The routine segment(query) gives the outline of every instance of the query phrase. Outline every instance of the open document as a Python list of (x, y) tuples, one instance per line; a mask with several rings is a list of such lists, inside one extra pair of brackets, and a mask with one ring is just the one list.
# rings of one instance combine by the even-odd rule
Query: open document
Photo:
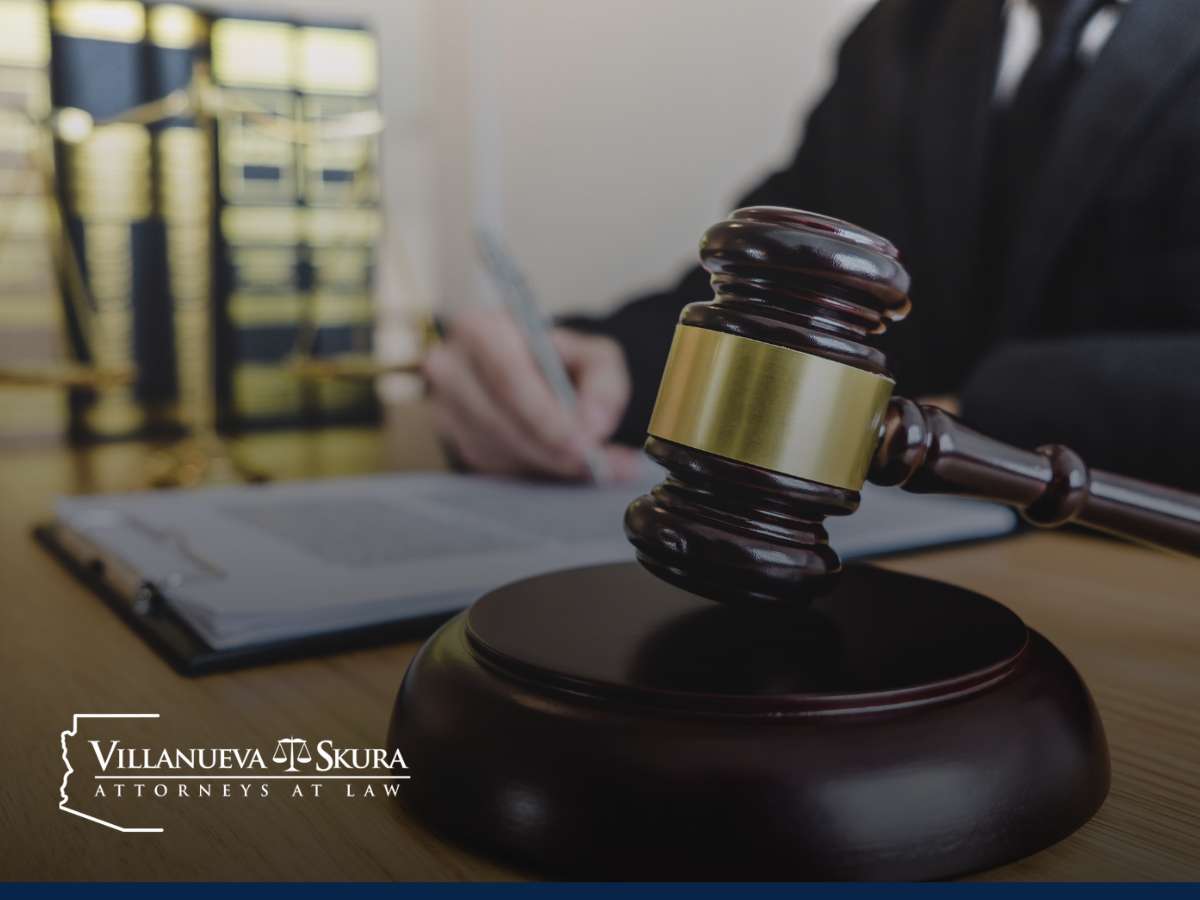
[[(176, 614), (214, 648), (229, 648), (453, 611), (506, 582), (564, 567), (633, 560), (635, 554), (623, 535), (622, 518), (627, 503), (662, 479), (656, 470), (637, 482), (604, 487), (533, 483), (446, 473), (396, 474), (320, 481), (60, 499), (56, 523), (155, 587)], [(848, 558), (1001, 535), (1015, 528), (1016, 516), (1003, 507), (949, 498), (920, 497), (867, 486), (860, 511), (852, 517), (826, 521), (834, 545)]]

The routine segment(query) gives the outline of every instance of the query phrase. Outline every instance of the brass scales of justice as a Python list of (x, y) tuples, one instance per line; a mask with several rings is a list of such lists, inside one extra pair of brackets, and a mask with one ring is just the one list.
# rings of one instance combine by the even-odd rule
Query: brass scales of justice
[[(29, 149), (30, 163), (43, 183), (51, 226), (50, 239), (63, 296), (76, 322), (87, 324), (96, 305), (76, 250), (68, 236), (55, 188), (56, 168), (51, 139), (68, 144), (81, 144), (97, 129), (122, 122), (148, 126), (179, 116), (193, 116), (206, 128), (223, 117), (245, 116), (257, 130), (297, 144), (336, 140), (372, 140), (384, 130), (382, 116), (375, 110), (351, 112), (316, 123), (300, 123), (258, 107), (250, 98), (212, 83), (204, 62), (195, 63), (191, 85), (98, 122), (84, 110), (68, 107), (53, 109), (47, 118), (27, 109), (16, 109), (37, 128), (37, 137)], [(206, 344), (206, 351), (195, 355), (201, 365), (192, 378), (181, 379), (180, 405), (188, 435), (160, 446), (159, 458), (148, 481), (151, 486), (191, 486), (208, 482), (268, 480), (268, 475), (236, 458), (216, 429), (211, 327), (207, 325), (195, 336)], [(81, 323), (79, 333), (85, 361), (37, 365), (0, 364), (0, 385), (11, 387), (81, 389), (99, 392), (127, 388), (137, 382), (136, 366), (99, 364), (89, 346), (87, 326)], [(386, 375), (419, 373), (419, 362), (387, 362), (359, 352), (319, 358), (313, 355), (316, 334), (311, 319), (301, 323), (291, 356), (284, 364), (294, 377), (307, 380), (372, 380)], [(398, 248), (386, 258), (399, 265)], [(359, 166), (367, 165), (365, 154)]]

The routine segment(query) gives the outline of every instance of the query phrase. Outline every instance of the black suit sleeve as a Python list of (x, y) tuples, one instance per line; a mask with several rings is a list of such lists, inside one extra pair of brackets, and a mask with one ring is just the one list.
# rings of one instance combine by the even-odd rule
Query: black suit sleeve
[(1023, 447), (1060, 442), (1077, 451), (1089, 466), (1193, 490), (1200, 490), (1200, 335), (1120, 334), (1032, 340), (1005, 343), (982, 359), (961, 392), (964, 422), (986, 434)]

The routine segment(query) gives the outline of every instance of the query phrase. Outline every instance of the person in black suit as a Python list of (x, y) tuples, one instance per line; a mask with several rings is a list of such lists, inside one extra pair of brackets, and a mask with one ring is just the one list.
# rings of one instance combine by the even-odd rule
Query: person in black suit
[[(846, 219), (892, 240), (913, 276), (914, 313), (881, 340), (904, 395), (939, 398), (972, 426), (1014, 444), (1068, 443), (1096, 467), (1186, 487), (1200, 488), (1200, 2), (1193, 0), (881, 0), (852, 31), (840, 51), (836, 81), (811, 114), (795, 158), (738, 202), (805, 208)], [(668, 290), (633, 300), (605, 319), (570, 319), (555, 337), (581, 394), (576, 416), (557, 406), (509, 324), (493, 314), (474, 313), (454, 322), (448, 343), (428, 358), (427, 370), (438, 428), (466, 464), (485, 470), (580, 476), (588, 448), (604, 444), (616, 472), (627, 470), (647, 424), (676, 319), (683, 304), (710, 298), (706, 274), (696, 266)]]

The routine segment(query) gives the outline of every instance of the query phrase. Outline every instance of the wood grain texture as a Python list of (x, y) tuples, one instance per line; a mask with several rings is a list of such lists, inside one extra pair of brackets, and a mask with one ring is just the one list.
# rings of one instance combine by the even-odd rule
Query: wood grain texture
[(439, 829), (570, 879), (667, 880), (934, 880), (974, 873), (1026, 857), (1066, 838), (1096, 814), (1110, 786), (1108, 754), (1095, 707), (1075, 670), (1048, 642), (1002, 605), (956, 585), (862, 564), (847, 566), (833, 591), (804, 607), (734, 608), (676, 589), (633, 561), (547, 573), (499, 587), (440, 629), (413, 660), (396, 702), (388, 746), (403, 748), (415, 775), (399, 793), (405, 807)]
[[(507, 879), (533, 875), (467, 852), (424, 830), (385, 799), (222, 801), (163, 804), (162, 835), (117, 834), (57, 811), (57, 793), (62, 777), (58, 735), (80, 711), (158, 711), (178, 737), (237, 746), (271, 746), (282, 734), (323, 735), (345, 746), (381, 745), (398, 682), (417, 645), (405, 644), (197, 679), (178, 677), (109, 611), (32, 543), (30, 525), (47, 517), (57, 493), (125, 489), (138, 481), (148, 450), (123, 444), (86, 451), (13, 452), (0, 457), (0, 658), (4, 663), (0, 707), (4, 714), (0, 758), (0, 875), (9, 879)], [(1055, 643), (1081, 671), (1096, 700), (1111, 744), (1113, 778), (1111, 796), (1092, 822), (1067, 840), (1035, 856), (980, 876), (999, 879), (1200, 879), (1200, 564), (1143, 548), (1072, 533), (1040, 534), (889, 560), (888, 567), (946, 580), (986, 594), (1006, 604)], [(284, 478), (439, 465), (421, 408), (395, 410), (384, 434), (342, 431), (313, 435), (274, 435), (247, 439), (240, 449)]]

